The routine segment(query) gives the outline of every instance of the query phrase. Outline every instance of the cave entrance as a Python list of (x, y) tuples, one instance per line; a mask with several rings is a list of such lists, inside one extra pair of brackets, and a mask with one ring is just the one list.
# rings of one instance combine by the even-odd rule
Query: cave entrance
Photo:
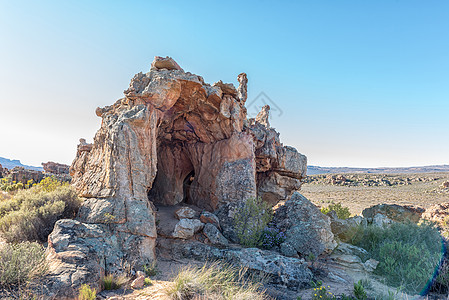
[(183, 182), (183, 201), (181, 201), (188, 204), (192, 204), (190, 192), (191, 186), (195, 176), (195, 173), (193, 169), (185, 178)]

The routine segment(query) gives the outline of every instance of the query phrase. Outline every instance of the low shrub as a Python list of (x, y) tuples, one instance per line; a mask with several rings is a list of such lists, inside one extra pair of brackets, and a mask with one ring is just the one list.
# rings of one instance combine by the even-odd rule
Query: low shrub
[(247, 269), (243, 268), (238, 269), (227, 265), (221, 265), (214, 263), (215, 264), (205, 265), (200, 268), (189, 266), (181, 270), (174, 279), (172, 284), (165, 289), (166, 294), (172, 299), (180, 300), (187, 299), (191, 299), (195, 297), (199, 299), (229, 299), (252, 300), (260, 300), (267, 299), (265, 291), (261, 290), (262, 284), (253, 280), (247, 278)]
[(143, 269), (146, 275), (149, 277), (155, 276), (158, 272), (156, 261), (152, 261), (152, 262), (144, 264), (143, 267)]
[(95, 300), (96, 298), (96, 290), (91, 288), (89, 285), (85, 284), (84, 284), (80, 287), (79, 292), (78, 300)]
[(341, 203), (333, 203), (325, 207), (321, 208), (321, 212), (324, 214), (326, 214), (330, 212), (331, 211), (335, 211), (339, 219), (346, 219), (350, 217), (351, 215), (350, 211), (348, 207), (344, 207)]
[(150, 278), (145, 278), (144, 281), (144, 286), (149, 286), (153, 284)]
[(279, 229), (275, 227), (266, 227), (263, 231), (261, 237), (261, 246), (266, 249), (271, 249), (275, 247), (278, 247), (285, 241), (286, 237), (284, 232), (283, 232)]
[(47, 270), (47, 265), (45, 261), (45, 250), (42, 246), (35, 242), (22, 242), (24, 243), (12, 244), (6, 244), (0, 247), (0, 287), (6, 287), (19, 284), (24, 284), (34, 279), (37, 279), (43, 276)]
[(258, 247), (262, 245), (262, 235), (264, 230), (272, 219), (273, 213), (271, 207), (259, 197), (257, 198), (249, 198), (238, 208), (234, 217), (234, 228), (240, 243), (241, 244), (247, 247)]
[(61, 218), (73, 218), (76, 214), (81, 203), (74, 189), (67, 184), (57, 183), (50, 179), (45, 182), (45, 178), (41, 183), (27, 190), (18, 191), (12, 198), (0, 202), (0, 234), (9, 242), (32, 241), (46, 241), (48, 236), (51, 232), (56, 221)]
[(367, 298), (367, 294), (364, 287), (362, 280), (360, 280), (356, 283), (354, 283), (353, 291), (354, 295), (357, 300), (366, 300)]
[(421, 291), (432, 277), (437, 266), (438, 266), (442, 256), (442, 247), (441, 238), (437, 228), (430, 224), (426, 223), (418, 225), (411, 223), (405, 224), (399, 223), (395, 223), (388, 227), (364, 226), (359, 227), (353, 238), (352, 243), (367, 250), (373, 258), (379, 261), (375, 273), (384, 277), (387, 284), (397, 287), (401, 287), (407, 292), (416, 293)]
[(335, 295), (328, 291), (326, 287), (321, 285), (319, 286), (314, 288), (312, 294), (312, 300), (332, 300), (337, 299)]

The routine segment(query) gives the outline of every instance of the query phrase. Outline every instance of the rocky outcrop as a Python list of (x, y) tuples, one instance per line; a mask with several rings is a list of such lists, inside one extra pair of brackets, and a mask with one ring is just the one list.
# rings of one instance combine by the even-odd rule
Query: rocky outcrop
[(422, 215), (426, 209), (416, 206), (408, 205), (403, 206), (395, 204), (380, 204), (364, 209), (361, 214), (369, 221), (367, 222), (372, 222), (376, 216), (376, 215), (380, 214), (395, 222), (402, 222), (400, 223), (409, 222), (418, 223)]
[(269, 283), (280, 285), (294, 290), (298, 290), (309, 285), (313, 277), (313, 275), (304, 259), (283, 256), (276, 252), (252, 248), (239, 249), (235, 248), (221, 249), (212, 246), (197, 242), (190, 242), (188, 243), (170, 243), (167, 250), (174, 257), (195, 259), (201, 261), (210, 261), (219, 260), (226, 261), (239, 267), (246, 267), (250, 272), (266, 278)]
[(345, 219), (339, 219), (336, 212), (333, 210), (326, 214), (330, 217), (331, 223), (331, 229), (334, 235), (338, 237), (342, 241), (346, 242), (350, 241), (353, 237), (359, 225), (360, 226), (367, 226), (367, 220), (360, 216), (356, 216)]
[[(110, 106), (96, 109), (96, 114), (103, 119), (101, 127), (96, 134), (92, 145), (81, 138), (76, 157), (69, 169), (73, 184), (80, 196), (86, 198), (76, 221), (65, 221), (57, 225), (49, 240), (48, 252), (50, 260), (66, 255), (74, 244), (77, 248), (77, 255), (93, 266), (91, 270), (96, 274), (121, 270), (125, 261), (138, 269), (145, 263), (154, 259), (156, 232), (154, 204), (163, 205), (173, 205), (183, 202), (209, 211), (259, 195), (265, 200), (273, 204), (288, 197), (292, 192), (300, 187), (302, 178), (306, 177), (306, 158), (293, 148), (284, 146), (280, 143), (279, 134), (268, 125), (268, 110), (264, 111), (259, 121), (247, 122), (245, 105), (247, 97), (247, 76), (243, 72), (238, 76), (239, 88), (220, 81), (212, 85), (205, 83), (202, 77), (185, 71), (171, 58), (156, 57), (148, 73), (137, 73), (123, 97)], [(78, 282), (91, 280), (89, 271), (79, 272), (75, 266), (68, 263), (52, 268), (51, 275), (55, 278), (67, 278), (58, 281), (62, 290), (64, 284), (72, 287), (61, 292), (65, 295), (71, 290), (76, 290)], [(196, 227), (181, 218), (179, 229), (193, 228), (193, 234), (198, 231)], [(64, 222), (70, 222), (70, 233), (65, 233), (61, 227)], [(114, 259), (107, 259), (111, 252)], [(214, 234), (208, 226), (208, 233)]]
[(278, 228), (285, 232), (286, 240), (280, 246), (282, 254), (289, 256), (297, 256), (306, 257), (310, 255), (317, 257), (323, 254), (329, 254), (337, 245), (331, 230), (331, 222), (329, 217), (321, 213), (318, 207), (317, 207), (302, 195), (296, 192), (285, 203), (276, 210), (274, 217), (273, 223), (277, 224)]
[(445, 203), (436, 204), (426, 209), (426, 211), (422, 214), (422, 218), (436, 223), (442, 224), (448, 220), (449, 218), (449, 202), (445, 202)]
[(61, 175), (65, 174), (69, 174), (69, 170), (70, 166), (63, 164), (52, 162), (48, 162), (46, 163), (42, 163), (42, 165), (44, 169), (45, 172), (55, 174)]
[(23, 167), (15, 167), (9, 171), (8, 176), (10, 176), (12, 182), (20, 182), (24, 184), (31, 180), (35, 183), (37, 183), (41, 181), (44, 177), (43, 173), (41, 171), (37, 171), (28, 169), (26, 169)]
[(3, 176), (3, 168), (1, 164), (0, 165), (0, 178), (4, 177)]

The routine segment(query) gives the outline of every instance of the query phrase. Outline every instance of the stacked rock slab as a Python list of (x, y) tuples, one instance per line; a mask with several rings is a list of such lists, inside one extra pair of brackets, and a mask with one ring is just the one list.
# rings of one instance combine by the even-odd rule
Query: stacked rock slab
[[(243, 73), (238, 76), (239, 88), (220, 81), (212, 85), (205, 83), (202, 77), (185, 71), (171, 58), (156, 57), (148, 73), (139, 73), (134, 76), (123, 98), (112, 105), (96, 109), (96, 114), (102, 118), (102, 124), (95, 136), (93, 145), (81, 138), (76, 157), (70, 169), (72, 181), (80, 196), (86, 198), (76, 220), (61, 220), (56, 223), (54, 231), (49, 237), (48, 255), (53, 276), (53, 284), (59, 297), (71, 296), (77, 291), (79, 284), (88, 281), (95, 287), (103, 273), (119, 272), (131, 265), (138, 269), (145, 263), (154, 259), (156, 232), (154, 204), (173, 205), (184, 202), (213, 212), (226, 203), (238, 202), (258, 195), (272, 204), (284, 199), (301, 186), (301, 180), (306, 174), (306, 158), (293, 148), (283, 146), (279, 140), (279, 134), (267, 124), (247, 120), (245, 104), (247, 97), (247, 76)], [(87, 267), (82, 270), (75, 265), (77, 259)]]

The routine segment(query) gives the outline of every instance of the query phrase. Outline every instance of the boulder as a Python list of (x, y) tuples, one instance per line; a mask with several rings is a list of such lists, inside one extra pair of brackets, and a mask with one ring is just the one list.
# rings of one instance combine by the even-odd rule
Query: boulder
[(220, 260), (228, 262), (239, 268), (246, 267), (250, 273), (265, 277), (268, 283), (280, 285), (294, 290), (298, 290), (308, 286), (313, 278), (313, 275), (304, 259), (286, 257), (274, 251), (263, 250), (255, 248), (233, 249), (221, 249), (208, 245), (197, 242), (190, 242), (181, 244), (173, 243), (170, 245), (173, 257), (193, 259), (204, 261), (209, 261)]
[(200, 220), (196, 219), (181, 219), (175, 226), (174, 232), (173, 232), (172, 236), (175, 238), (187, 239), (193, 237), (193, 235), (203, 229), (204, 225)]
[(210, 223), (208, 223), (204, 225), (203, 233), (209, 240), (212, 245), (226, 246), (229, 244), (228, 240), (224, 237), (218, 229), (217, 227)]
[(379, 204), (363, 210), (362, 213), (363, 217), (367, 218), (370, 223), (377, 214), (381, 214), (385, 216), (389, 219), (396, 222), (409, 222), (418, 223), (425, 209), (419, 206), (405, 205), (403, 206), (395, 204)]
[(352, 245), (344, 243), (340, 243), (338, 246), (329, 257), (329, 258), (342, 267), (347, 269), (354, 270), (364, 271), (369, 272), (373, 272), (376, 268), (379, 262), (369, 257), (369, 253), (365, 249)]
[(449, 181), (446, 181), (442, 183), (441, 186), (443, 189), (448, 188), (449, 188)]
[(281, 230), (285, 232), (286, 236), (286, 240), (281, 246), (281, 252), (286, 255), (293, 256), (292, 249), (301, 256), (305, 257), (311, 254), (316, 257), (320, 255), (331, 253), (337, 245), (334, 239), (334, 236), (331, 230), (331, 222), (329, 217), (321, 213), (320, 209), (296, 191), (285, 203), (277, 209), (274, 215), (273, 222)]
[(368, 272), (373, 272), (377, 267), (379, 263), (380, 262), (374, 259), (368, 259), (363, 265), (365, 270)]
[(190, 219), (192, 219), (198, 216), (198, 212), (197, 212), (191, 208), (187, 207), (182, 207), (177, 210), (174, 212), (176, 218), (180, 220), (181, 219), (185, 218)]
[(157, 56), (154, 59), (154, 60), (151, 65), (151, 68), (158, 69), (176, 70), (183, 71), (181, 67), (170, 57), (165, 57), (165, 58)]
[(370, 219), (373, 226), (380, 227), (384, 227), (389, 225), (393, 223), (394, 221), (385, 216), (384, 214), (378, 213), (371, 219)]
[(200, 221), (206, 224), (207, 223), (209, 223), (220, 229), (220, 223), (218, 218), (215, 214), (205, 211), (203, 211), (200, 216)]
[(331, 211), (327, 214), (331, 220), (331, 229), (334, 235), (344, 242), (348, 241), (352, 238), (354, 233), (358, 226), (367, 226), (367, 220), (360, 216), (356, 216), (345, 219), (339, 219), (335, 211)]
[(332, 253), (332, 255), (338, 254), (345, 255), (353, 255), (358, 256), (361, 260), (365, 260), (369, 258), (369, 254), (365, 249), (346, 243), (341, 242), (337, 247), (336, 247)]
[(139, 276), (131, 282), (131, 288), (135, 289), (139, 289), (143, 287), (145, 283), (145, 276), (141, 276), (143, 275)]

